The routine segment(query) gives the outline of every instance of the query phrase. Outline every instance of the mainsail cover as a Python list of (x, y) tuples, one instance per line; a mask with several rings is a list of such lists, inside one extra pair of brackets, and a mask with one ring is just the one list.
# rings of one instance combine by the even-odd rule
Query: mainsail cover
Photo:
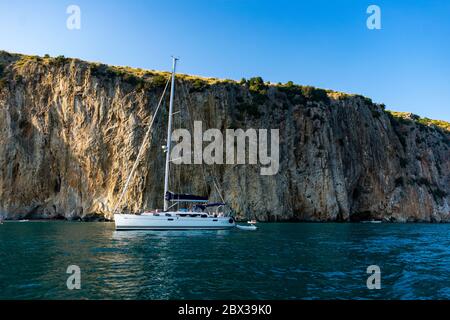
[(194, 208), (198, 208), (202, 210), (204, 210), (209, 207), (217, 207), (226, 205), (226, 203), (221, 202), (217, 202), (215, 203), (200, 204), (196, 204), (194, 207)]
[(176, 194), (168, 191), (165, 195), (165, 199), (168, 201), (177, 202), (208, 202), (208, 197), (194, 195), (188, 194)]

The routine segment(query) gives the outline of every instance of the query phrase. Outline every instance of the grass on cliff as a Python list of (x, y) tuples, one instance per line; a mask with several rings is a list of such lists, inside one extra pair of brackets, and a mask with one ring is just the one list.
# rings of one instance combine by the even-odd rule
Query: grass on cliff
[[(285, 84), (273, 84), (266, 82), (260, 77), (256, 76), (247, 80), (243, 79), (239, 82), (234, 80), (203, 77), (194, 75), (181, 74), (177, 74), (177, 78), (192, 83), (190, 92), (200, 92), (205, 90), (208, 86), (218, 84), (226, 84), (247, 87), (254, 97), (254, 102), (262, 104), (266, 100), (268, 88), (271, 86), (275, 87), (284, 92), (291, 98), (299, 96), (303, 99), (327, 102), (331, 99), (346, 99), (356, 95), (352, 95), (308, 86), (295, 85), (291, 80)], [(99, 63), (95, 63), (89, 62), (89, 68), (94, 76), (113, 76), (122, 77), (127, 82), (134, 85), (139, 85), (143, 80), (152, 79), (159, 85), (162, 83), (161, 79), (166, 79), (170, 76), (170, 72), (163, 71), (147, 70), (125, 66), (112, 66)], [(55, 65), (60, 66), (73, 61), (83, 62), (80, 60), (62, 56), (52, 57), (46, 55), (42, 57), (34, 55), (20, 55), (20, 59), (15, 63), (15, 67), (20, 68), (31, 62), (37, 62), (49, 65)]]
[[(317, 88), (312, 86), (305, 86), (294, 84), (291, 80), (284, 84), (280, 83), (276, 84), (266, 82), (260, 77), (255, 77), (238, 81), (227, 79), (210, 78), (184, 74), (177, 74), (177, 78), (190, 83), (190, 92), (202, 92), (212, 85), (221, 84), (225, 84), (230, 86), (243, 87), (247, 88), (251, 95), (251, 101), (241, 101), (237, 107), (240, 112), (255, 116), (260, 116), (259, 106), (265, 104), (268, 98), (268, 92), (271, 87), (275, 88), (280, 92), (285, 93), (289, 101), (294, 104), (302, 104), (308, 101), (328, 103), (331, 100), (346, 100), (354, 98), (358, 98), (371, 107), (373, 103), (371, 99), (360, 95), (350, 94)], [(11, 54), (4, 51), (0, 51), (0, 56), (15, 56), (16, 60), (13, 66), (14, 69), (21, 69), (29, 63), (40, 63), (44, 65), (50, 65), (61, 66), (68, 63), (77, 62), (87, 64), (92, 75), (98, 77), (119, 77), (125, 82), (139, 89), (149, 89), (164, 86), (167, 80), (170, 76), (170, 72), (163, 71), (147, 70), (125, 66), (112, 66), (99, 63), (84, 62), (78, 59), (71, 58), (67, 58), (63, 56), (51, 57), (48, 54), (43, 57), (33, 55)], [(401, 123), (410, 123), (414, 122), (423, 126), (442, 129), (446, 131), (450, 131), (450, 123), (440, 120), (434, 120), (427, 118), (423, 118), (404, 112), (386, 111), (392, 118)], [(0, 85), (5, 82), (4, 78), (5, 72), (5, 65), (0, 63)], [(378, 117), (382, 114), (375, 112), (373, 117)], [(385, 105), (379, 105), (383, 110)]]
[(411, 113), (405, 112), (399, 112), (389, 110), (385, 111), (390, 115), (397, 121), (403, 124), (412, 124), (414, 123), (428, 127), (440, 129), (450, 132), (450, 123), (442, 120), (435, 120), (427, 118), (422, 118), (418, 116)]
[(291, 80), (285, 84), (278, 84), (277, 86), (278, 90), (285, 93), (290, 101), (297, 103), (303, 103), (307, 101), (320, 102), (328, 103), (330, 99), (326, 90), (309, 86), (296, 85)]

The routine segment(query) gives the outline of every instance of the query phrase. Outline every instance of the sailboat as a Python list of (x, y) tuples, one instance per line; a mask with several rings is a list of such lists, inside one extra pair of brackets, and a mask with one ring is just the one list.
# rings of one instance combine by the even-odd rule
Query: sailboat
[[(125, 193), (131, 178), (135, 170), (150, 131), (169, 82), (167, 84), (152, 120), (143, 141), (136, 160), (125, 184), (124, 188), (117, 204), (113, 211), (116, 230), (178, 230), (201, 229), (209, 229), (213, 230), (228, 229), (235, 227), (235, 221), (233, 217), (219, 210), (227, 205), (223, 202), (213, 203), (209, 203), (207, 197), (188, 194), (178, 194), (169, 191), (170, 157), (172, 130), (173, 104), (174, 103), (175, 81), (177, 58), (173, 57), (171, 80), (171, 89), (169, 103), (169, 114), (168, 123), (167, 144), (165, 148), (166, 153), (164, 187), (164, 209), (145, 212), (137, 214), (125, 214), (116, 212)], [(171, 210), (176, 205), (178, 209), (180, 203), (191, 203), (191, 209), (183, 209)], [(217, 210), (210, 210), (215, 207)]]

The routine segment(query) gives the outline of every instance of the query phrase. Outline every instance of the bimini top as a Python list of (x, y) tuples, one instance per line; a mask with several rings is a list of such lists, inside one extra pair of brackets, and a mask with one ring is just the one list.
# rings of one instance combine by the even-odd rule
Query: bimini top
[(194, 195), (188, 194), (176, 194), (168, 191), (165, 195), (165, 199), (168, 201), (177, 202), (199, 202), (204, 203), (208, 202), (208, 197)]

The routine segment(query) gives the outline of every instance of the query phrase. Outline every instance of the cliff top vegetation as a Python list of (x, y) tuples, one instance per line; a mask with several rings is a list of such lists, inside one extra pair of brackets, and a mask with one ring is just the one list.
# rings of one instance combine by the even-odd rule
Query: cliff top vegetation
[[(6, 73), (6, 66), (12, 63), (12, 68), (20, 69), (24, 67), (29, 63), (38, 62), (48, 66), (55, 65), (59, 66), (69, 63), (76, 62), (86, 64), (94, 76), (115, 76), (120, 77), (125, 81), (138, 87), (149, 88), (155, 86), (164, 86), (171, 73), (166, 71), (148, 70), (126, 66), (115, 66), (94, 62), (88, 62), (73, 58), (69, 58), (62, 56), (52, 57), (48, 55), (43, 56), (29, 55), (11, 53), (0, 50), (0, 86)], [(295, 84), (291, 81), (276, 84), (264, 81), (261, 77), (255, 77), (248, 79), (243, 78), (239, 81), (227, 79), (210, 78), (195, 75), (177, 74), (178, 79), (186, 80), (192, 83), (191, 91), (203, 91), (209, 86), (219, 84), (228, 84), (236, 86), (245, 86), (254, 95), (256, 102), (263, 103), (270, 87), (275, 87), (279, 91), (285, 93), (288, 99), (293, 101), (304, 102), (305, 100), (317, 102), (329, 102), (329, 100), (344, 100), (357, 97), (361, 99), (368, 104), (373, 104), (372, 99), (356, 94), (352, 94), (317, 88), (312, 86), (306, 86)], [(435, 120), (427, 118), (422, 118), (409, 112), (399, 112), (387, 110), (386, 112), (396, 120), (403, 123), (410, 123), (414, 122), (429, 127), (442, 129), (446, 131), (450, 131), (450, 123), (442, 120)], [(385, 105), (380, 105), (383, 109)]]

